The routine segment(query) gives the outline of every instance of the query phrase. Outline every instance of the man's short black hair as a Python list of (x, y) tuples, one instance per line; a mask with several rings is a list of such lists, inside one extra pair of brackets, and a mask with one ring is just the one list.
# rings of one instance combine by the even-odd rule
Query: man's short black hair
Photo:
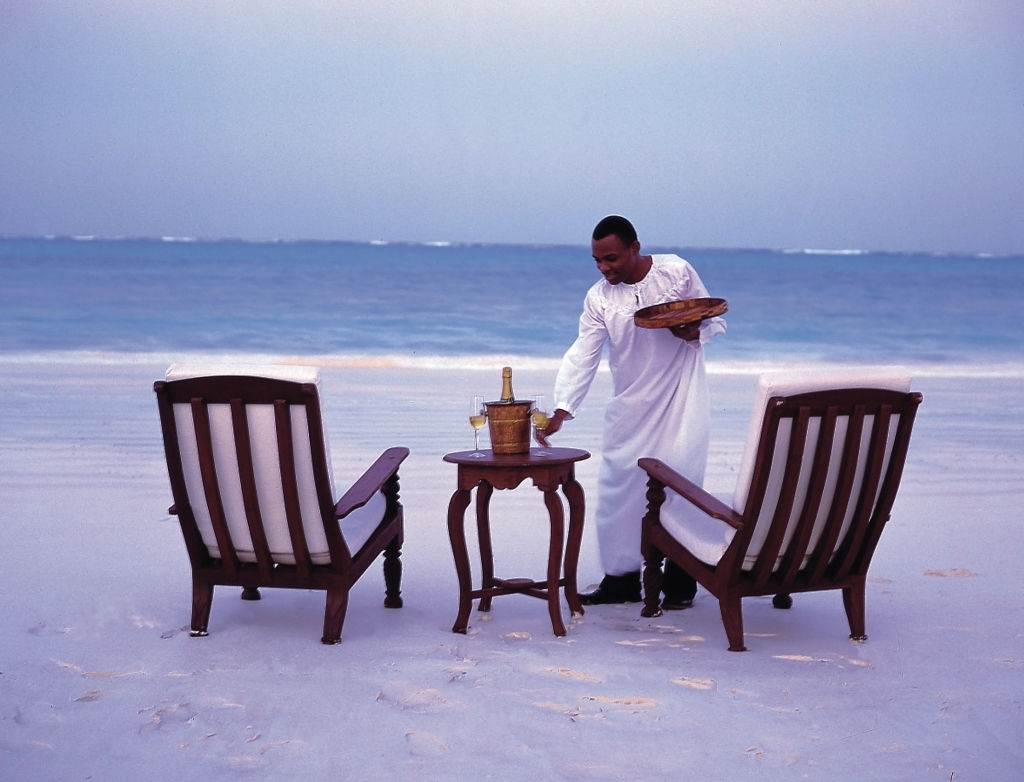
[(611, 215), (602, 219), (593, 230), (592, 240), (597, 241), (610, 235), (614, 235), (627, 247), (637, 241), (637, 234), (632, 224), (626, 218), (616, 215)]

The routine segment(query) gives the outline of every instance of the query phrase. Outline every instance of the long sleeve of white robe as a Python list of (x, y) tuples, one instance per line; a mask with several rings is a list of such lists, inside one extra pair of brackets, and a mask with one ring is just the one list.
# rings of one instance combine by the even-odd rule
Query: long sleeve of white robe
[(555, 382), (554, 405), (574, 416), (590, 387), (601, 360), (603, 347), (607, 341), (614, 393), (606, 410), (597, 500), (594, 518), (604, 573), (615, 576), (641, 570), (640, 535), (641, 520), (646, 510), (646, 479), (636, 460), (645, 455), (659, 458), (699, 484), (704, 480), (709, 438), (710, 410), (702, 345), (726, 329), (720, 317), (702, 323), (699, 343), (680, 340), (667, 329), (646, 329), (635, 326), (632, 315), (642, 307), (670, 301), (710, 295), (691, 264), (675, 255), (652, 255), (652, 268), (640, 283), (612, 285), (602, 279), (592, 286), (585, 298), (577, 339), (565, 354)]

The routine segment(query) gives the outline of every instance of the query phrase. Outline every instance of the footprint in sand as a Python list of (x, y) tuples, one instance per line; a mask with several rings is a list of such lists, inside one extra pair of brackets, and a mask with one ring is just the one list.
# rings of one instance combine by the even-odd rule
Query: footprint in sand
[(659, 702), (651, 699), (637, 696), (635, 697), (612, 697), (591, 695), (582, 697), (580, 702), (587, 702), (596, 704), (602, 709), (612, 709), (625, 710), (634, 713), (638, 713), (642, 710), (657, 707)]
[(452, 707), (452, 703), (442, 696), (439, 691), (433, 688), (418, 688), (406, 682), (389, 682), (380, 692), (376, 698), (377, 702), (384, 703), (418, 713), (434, 713), (446, 710)]
[(781, 654), (777, 655), (773, 655), (773, 659), (796, 662), (816, 663), (814, 662), (823, 663), (830, 661), (826, 658), (816, 658), (811, 656), (799, 654)]
[(169, 639), (174, 637), (179, 634), (190, 631), (190, 626), (180, 626), (182, 627), (175, 628), (168, 630), (163, 631), (160, 636), (161, 639)]
[(40, 621), (28, 628), (27, 632), (36, 636), (65, 635), (70, 632), (70, 627), (49, 627), (45, 621)]
[(469, 668), (465, 666), (449, 666), (444, 669), (444, 672), (449, 683), (459, 681), (466, 677), (469, 672)]
[(64, 670), (77, 674), (86, 678), (97, 679), (116, 679), (130, 677), (146, 676), (146, 671), (87, 671), (83, 669), (78, 664), (59, 660), (55, 663)]
[(409, 753), (414, 756), (438, 756), (447, 753), (450, 749), (448, 745), (435, 734), (425, 731), (414, 730), (406, 733), (405, 737)]
[(673, 648), (686, 647), (687, 644), (694, 643), (702, 643), (707, 640), (702, 636), (696, 635), (668, 635), (646, 638), (617, 640), (616, 645), (642, 647), (665, 646), (669, 648)]
[(602, 683), (602, 679), (579, 671), (564, 667), (546, 667), (545, 671), (576, 680), (594, 683)]
[(79, 697), (74, 699), (75, 702), (91, 702), (99, 700), (102, 697), (108, 693), (102, 690), (90, 690)]
[(189, 725), (193, 724), (198, 715), (197, 711), (189, 702), (175, 704), (170, 704), (158, 708), (152, 707), (138, 711), (140, 716), (149, 715), (149, 720), (139, 729), (153, 731), (176, 725)]
[(669, 681), (671, 683), (696, 690), (711, 690), (715, 688), (716, 684), (713, 679), (678, 677)]
[(575, 705), (550, 701), (534, 701), (531, 705), (537, 708), (548, 710), (563, 714), (575, 720), (580, 719), (605, 719), (610, 713), (641, 714), (647, 710), (658, 706), (658, 702), (651, 699), (640, 697), (612, 697), (592, 695), (580, 697)]

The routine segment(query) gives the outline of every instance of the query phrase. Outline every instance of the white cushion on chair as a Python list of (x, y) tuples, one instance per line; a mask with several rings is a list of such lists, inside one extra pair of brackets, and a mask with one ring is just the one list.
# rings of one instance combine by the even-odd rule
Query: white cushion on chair
[(349, 547), (351, 555), (355, 555), (369, 539), (376, 528), (384, 518), (387, 506), (387, 502), (383, 492), (377, 491), (365, 505), (353, 511), (340, 522), (344, 539)]
[[(668, 490), (659, 514), (660, 522), (667, 532), (680, 543), (698, 559), (711, 566), (717, 565), (736, 533), (735, 528), (725, 522), (710, 516), (673, 491)], [(728, 504), (728, 497), (718, 496), (723, 503)]]
[(745, 447), (738, 472), (732, 507), (742, 513), (746, 501), (757, 453), (761, 430), (768, 400), (774, 396), (787, 396), (839, 388), (873, 388), (909, 392), (912, 379), (910, 375), (898, 371), (872, 368), (854, 369), (845, 368), (795, 372), (779, 371), (760, 376), (755, 394)]
[(320, 374), (318, 367), (298, 365), (284, 365), (225, 362), (220, 364), (171, 364), (166, 371), (165, 380), (172, 381), (199, 377), (222, 376), (248, 376), (269, 378), (300, 383), (312, 383), (319, 386)]
[[(295, 564), (282, 494), (275, 419), (273, 405), (247, 405), (255, 477), (263, 522), (274, 561), (283, 564)], [(256, 559), (245, 513), (234, 444), (230, 407), (225, 404), (212, 404), (209, 408), (215, 463), (221, 486), (221, 497), (232, 540), (241, 561), (254, 563)], [(329, 564), (330, 558), (313, 478), (306, 409), (297, 405), (291, 409), (294, 453), (297, 470), (299, 502), (307, 544), (314, 564)], [(187, 404), (178, 404), (176, 418), (186, 483), (198, 526), (211, 556), (220, 557), (203, 489), (191, 411)], [(172, 365), (165, 374), (168, 381), (223, 375), (260, 377), (319, 385), (319, 370), (314, 367), (291, 365), (262, 365), (227, 363), (220, 365)], [(341, 523), (342, 532), (353, 555), (362, 547), (384, 516), (387, 499), (378, 491), (366, 505), (352, 512)], [(336, 500), (327, 435), (323, 432), (332, 500)]]

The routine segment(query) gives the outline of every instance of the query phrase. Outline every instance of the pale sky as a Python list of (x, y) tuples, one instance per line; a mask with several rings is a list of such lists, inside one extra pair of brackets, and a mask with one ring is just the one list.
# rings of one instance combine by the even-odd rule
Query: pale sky
[(647, 245), (904, 250), (1024, 254), (1024, 3), (1014, 0), (757, 0), (746, 2), (503, 0), (409, 2), (320, 0), (1, 0), (0, 5), (0, 235), (190, 236), (208, 238), (503, 242), (587, 244), (594, 223), (609, 212), (630, 216)]

